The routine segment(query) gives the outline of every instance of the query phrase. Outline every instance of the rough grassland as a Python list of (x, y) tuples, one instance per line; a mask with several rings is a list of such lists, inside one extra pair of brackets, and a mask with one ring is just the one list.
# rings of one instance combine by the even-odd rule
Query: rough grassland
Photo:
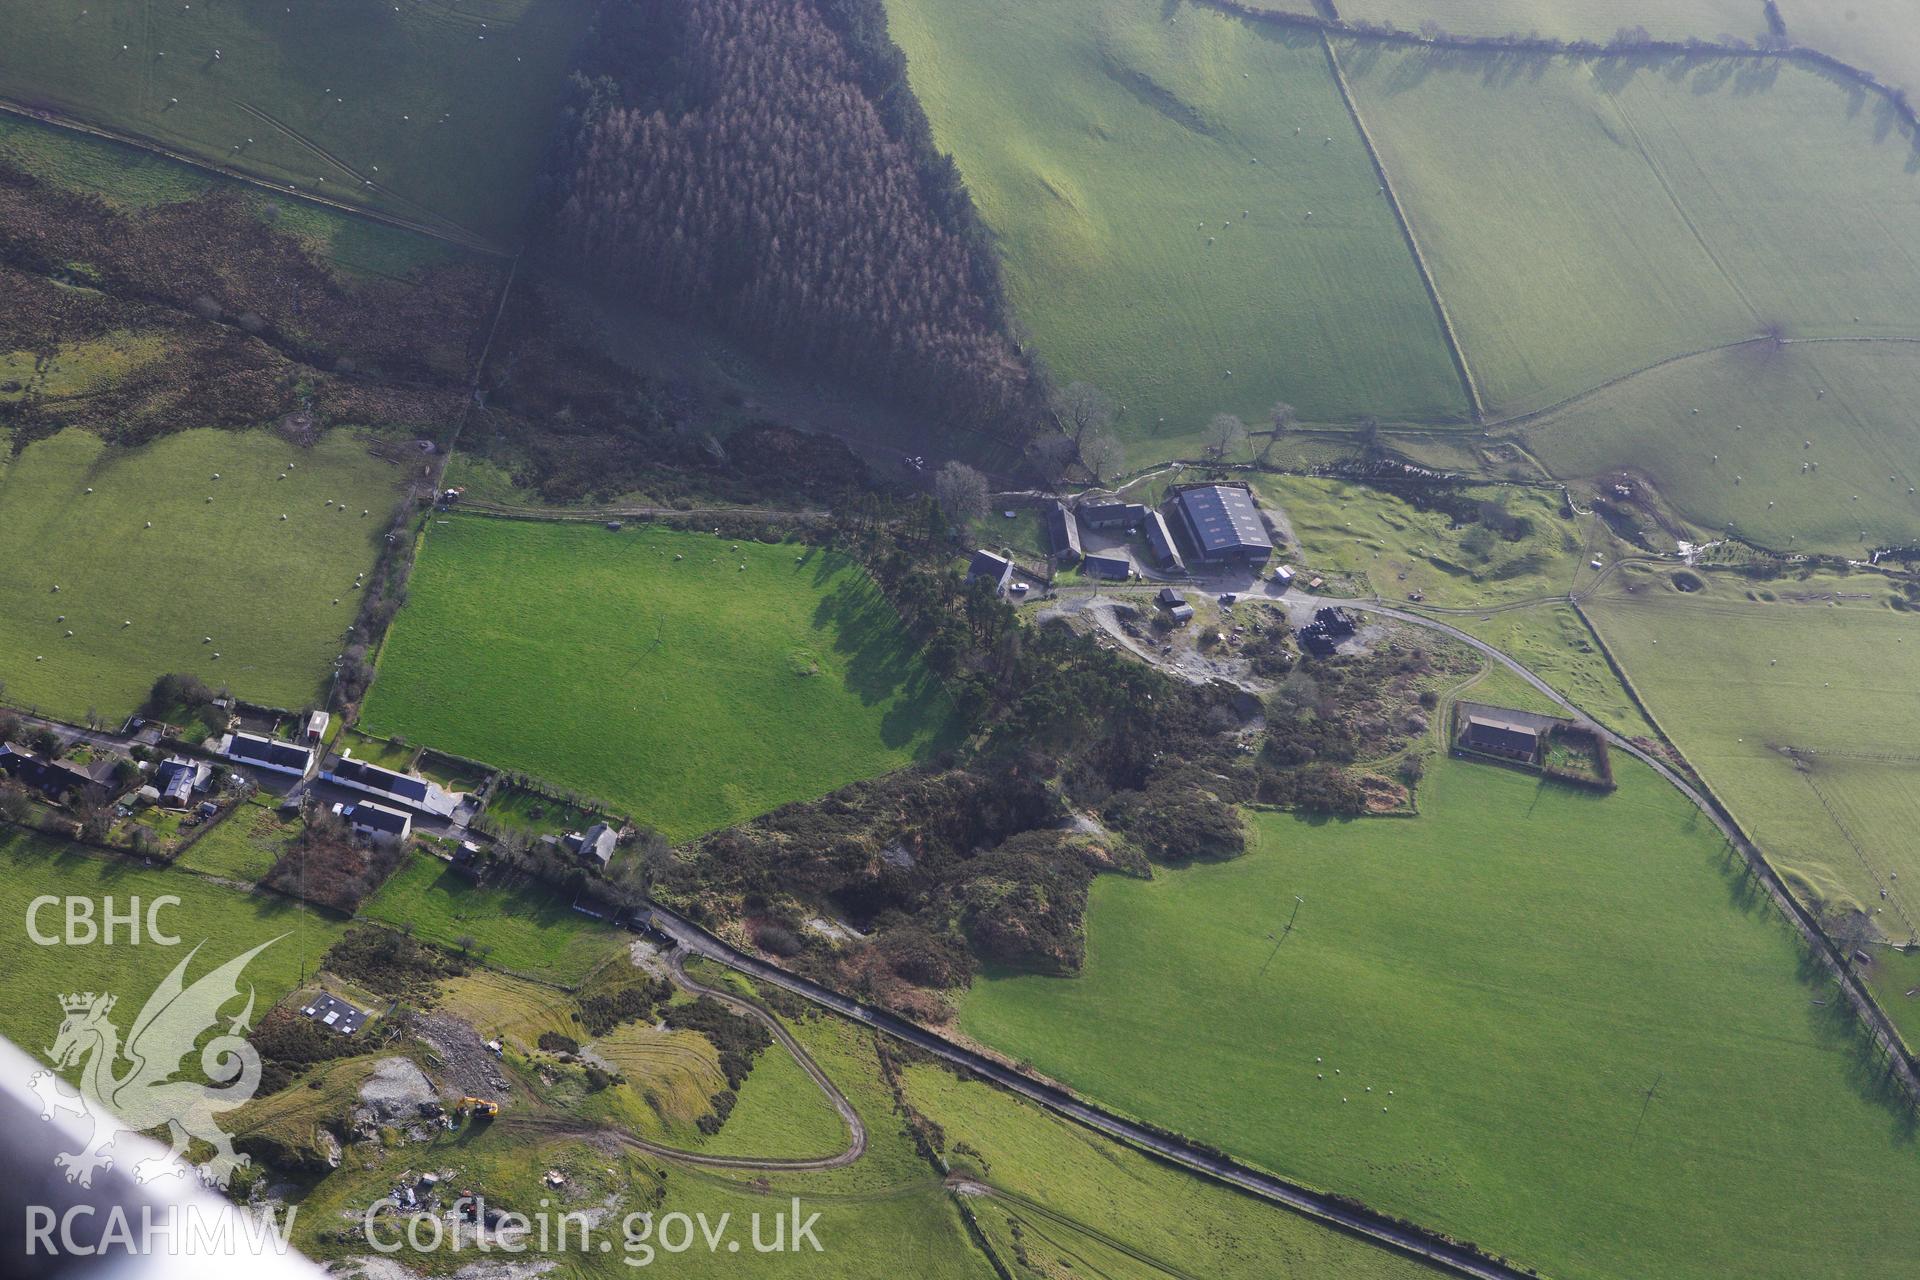
[(438, 517), (427, 531), (404, 610), (387, 641), (364, 719), (371, 728), (529, 774), (610, 803), (677, 840), (904, 765), (938, 744), (950, 721), (950, 703), (902, 638), (897, 616), (856, 566), (841, 557), (785, 544), (772, 546), (650, 527), (610, 533), (600, 526)]
[[(1287, 1173), (1474, 1239), (1562, 1277), (1856, 1277), (1896, 1267), (1920, 1245), (1920, 1227), (1899, 1211), (1920, 1185), (1911, 1129), (1870, 1096), (1881, 1069), (1861, 1059), (1838, 1003), (1814, 1007), (1796, 936), (1741, 875), (1707, 819), (1643, 768), (1616, 757), (1619, 791), (1601, 798), (1500, 768), (1442, 761), (1428, 771), (1419, 819), (1316, 822), (1278, 813), (1253, 818), (1260, 846), (1241, 859), (1134, 881), (1104, 877), (1095, 883), (1083, 978), (996, 977), (977, 983), (961, 1009), (967, 1030), (1097, 1097)], [(1296, 894), (1305, 899), (1297, 928), (1268, 963)], [(1646, 1089), (1660, 1087), (1640, 1126)]]
[(619, 950), (624, 936), (610, 926), (571, 910), (570, 899), (540, 884), (530, 882), (498, 887), (481, 887), (437, 858), (416, 851), (362, 908), (364, 917), (397, 927), (409, 927), (426, 940), (457, 949), (470, 937), (489, 965), (562, 984), (577, 983)]
[[(941, 1067), (923, 1064), (904, 1071), (908, 1101), (943, 1128), (949, 1142), (947, 1156), (969, 1176), (1044, 1208), (1037, 1214), (1016, 1200), (1008, 1205), (1028, 1239), (1067, 1227), (1076, 1250), (1092, 1240), (1116, 1241), (1162, 1266), (1141, 1266), (1138, 1258), (1118, 1274), (1150, 1276), (1183, 1273), (1223, 1280), (1268, 1280), (1277, 1275), (1349, 1280), (1433, 1277), (1427, 1268), (1169, 1166), (1054, 1117), (1024, 1099), (956, 1076)], [(974, 1206), (985, 1213), (998, 1202), (985, 1200)]]
[(247, 699), (295, 708), (318, 697), (357, 605), (355, 574), (370, 568), (396, 496), (394, 468), (373, 458), (353, 431), (334, 431), (312, 449), (300, 449), (267, 432), (187, 431), (132, 451), (110, 448), (90, 434), (71, 430), (29, 446), (0, 477), (0, 675), (7, 701), (77, 720), (91, 707), (115, 721), (136, 709), (161, 673), (192, 672)]
[[(152, 990), (196, 945), (205, 944), (189, 970), (189, 981), (266, 939), (281, 938), (253, 961), (244, 976), (256, 991), (255, 1020), (293, 987), (302, 973), (312, 974), (342, 926), (276, 895), (255, 895), (188, 874), (146, 869), (126, 860), (88, 855), (52, 841), (0, 829), (0, 962), (8, 976), (9, 999), (0, 1006), (0, 1033), (32, 1053), (51, 1045), (63, 1015), (57, 996), (78, 991), (112, 992), (121, 998), (114, 1017), (124, 1034)], [(145, 905), (164, 895), (178, 895), (181, 905), (161, 908), (158, 921), (164, 931), (181, 938), (178, 947), (142, 944), (38, 946), (25, 931), (29, 901), (40, 895), (91, 898), (98, 919), (110, 894), (116, 911), (125, 912), (135, 896)], [(42, 910), (38, 921), (42, 934), (61, 933), (61, 907)]]
[[(1920, 622), (1887, 608), (1888, 584), (1873, 574), (1755, 583), (1721, 574), (1705, 575), (1705, 590), (1680, 593), (1661, 574), (1633, 574), (1585, 608), (1659, 723), (1784, 875), (1813, 900), (1885, 910), (1875, 920), (1894, 941), (1905, 941), (1920, 921), (1920, 851), (1913, 840), (1920, 788)], [(1801, 768), (1782, 751), (1787, 746), (1817, 753)], [(1769, 592), (1775, 600), (1749, 599), (1748, 590)], [(1834, 602), (1838, 592), (1865, 598)]]
[(1517, 540), (1490, 534), (1481, 526), (1456, 526), (1445, 512), (1418, 509), (1401, 497), (1377, 488), (1324, 477), (1280, 476), (1261, 479), (1260, 490), (1285, 514), (1295, 536), (1300, 563), (1318, 572), (1356, 579), (1364, 593), (1399, 602), (1418, 590), (1431, 606), (1468, 608), (1565, 594), (1593, 571), (1586, 567), (1595, 554), (1611, 557), (1618, 545), (1596, 519), (1570, 517), (1557, 489), (1488, 486), (1464, 490), (1466, 500), (1494, 502), (1530, 528)]
[(1650, 478), (1666, 500), (1707, 529), (1736, 528), (1742, 536), (1775, 547), (1861, 556), (1863, 548), (1920, 543), (1920, 497), (1908, 492), (1920, 484), (1920, 436), (1911, 407), (1920, 396), (1920, 344), (1835, 342), (1754, 345), (1707, 354), (1654, 369), (1576, 402), (1526, 427), (1527, 446), (1544, 464), (1563, 477), (1601, 476), (1626, 468)]
[(1038, 6), (1001, 0), (890, 0), (891, 23), (940, 146), (954, 155), (1003, 252), (1010, 300), (1057, 379), (1095, 382), (1127, 407), (1121, 423), (1137, 462), (1194, 451), (1196, 433), (1220, 410), (1261, 423), (1275, 399), (1290, 400), (1308, 419), (1460, 418), (1465, 404), (1431, 305), (1316, 38), (1260, 29), (1199, 6), (1164, 6), (1155, 0), (1055, 0)]
[(1912, 165), (1913, 142), (1885, 105), (1794, 64), (1672, 59), (1573, 60), (1432, 53), (1356, 42), (1341, 46), (1344, 64), (1397, 191), (1409, 211), (1492, 413), (1498, 416), (1538, 409), (1670, 356), (1752, 336), (1775, 324), (1795, 336), (1915, 336), (1920, 330), (1920, 169)]
[(0, 94), (330, 198), (505, 239), (519, 223), (572, 49), (591, 8), (580, 0), (492, 0), (479, 4), (434, 0), (397, 6), (378, 0), (284, 6), (213, 0), (190, 6), (95, 0), (83, 11), (61, 0), (23, 0), (8, 7), (6, 42), (0, 44)]
[[(1761, 0), (1341, 0), (1338, 11), (1349, 21), (1391, 22), (1406, 30), (1417, 30), (1426, 19), (1436, 20), (1445, 32), (1462, 35), (1498, 35), (1536, 33), (1563, 39), (1610, 40), (1621, 28), (1640, 26), (1659, 39), (1700, 38), (1714, 40), (1725, 34), (1750, 41), (1767, 30)], [(1295, 10), (1294, 0), (1283, 0), (1271, 7)]]

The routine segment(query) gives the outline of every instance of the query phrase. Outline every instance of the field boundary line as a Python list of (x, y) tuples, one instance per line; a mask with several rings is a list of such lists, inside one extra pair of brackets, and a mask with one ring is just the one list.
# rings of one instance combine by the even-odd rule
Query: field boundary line
[(1410, 217), (1400, 201), (1381, 154), (1363, 118), (1327, 31), (1323, 28), (1320, 33), (1322, 46), (1334, 81), (1351, 120), (1363, 143), (1392, 212), (1410, 252), (1434, 310), (1474, 423), (1484, 424), (1485, 407), (1465, 353), (1440, 290), (1424, 254)]
[(306, 191), (285, 183), (280, 183), (212, 161), (185, 153), (140, 135), (98, 126), (47, 108), (32, 106), (0, 96), (0, 112), (40, 124), (132, 148), (280, 196), (288, 196), (495, 258), (514, 256), (513, 251), (470, 233), (455, 234), (416, 220)]
[(450, 229), (450, 234), (472, 235), (452, 219), (443, 216), (382, 184), (373, 182), (367, 175), (350, 165), (343, 159), (291, 126), (251, 103), (240, 99), (228, 99), (245, 113), (263, 122), (304, 150), (338, 169), (368, 189), (385, 195), (413, 211), (426, 221)]
[[(1672, 770), (1629, 743), (1622, 743), (1628, 751), (1652, 765), (1693, 798), (1729, 839), (1730, 844), (1757, 876), (1786, 919), (1801, 933), (1815, 957), (1831, 971), (1873, 1040), (1887, 1055), (1890, 1069), (1896, 1073), (1910, 1108), (1920, 1102), (1920, 1077), (1916, 1076), (1914, 1058), (1888, 1016), (1862, 985), (1838, 945), (1788, 886), (1773, 864), (1706, 777), (1687, 765), (1697, 778), (1697, 786), (1683, 782)], [(1657, 718), (1577, 599), (1572, 604), (1642, 715), (1663, 739), (1671, 742), (1671, 736)]]
[[(1692, 238), (1715, 269), (1729, 289), (1757, 324), (1762, 324), (1761, 313), (1722, 261), (1683, 202), (1666, 172), (1654, 157), (1646, 142), (1644, 133), (1618, 94), (1605, 94), (1616, 115), (1633, 139), (1634, 148)], [(1593, 76), (1592, 64), (1587, 64), (1588, 75)]]
[(1428, 1228), (1372, 1208), (1360, 1201), (1278, 1175), (1173, 1132), (1134, 1119), (999, 1058), (742, 951), (672, 910), (650, 901), (635, 920), (661, 930), (681, 948), (807, 1000), (842, 1017), (930, 1053), (953, 1066), (1035, 1102), (1052, 1113), (1181, 1168), (1298, 1213), (1331, 1228), (1454, 1274), (1485, 1280), (1519, 1280), (1539, 1273)]

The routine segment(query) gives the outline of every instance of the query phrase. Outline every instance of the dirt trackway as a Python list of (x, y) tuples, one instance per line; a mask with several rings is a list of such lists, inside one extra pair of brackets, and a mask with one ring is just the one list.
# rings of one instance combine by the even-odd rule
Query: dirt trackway
[(848, 1128), (850, 1139), (846, 1149), (830, 1156), (790, 1159), (716, 1155), (682, 1149), (644, 1139), (623, 1130), (575, 1121), (558, 1115), (509, 1116), (495, 1123), (514, 1129), (536, 1129), (549, 1132), (613, 1138), (624, 1146), (680, 1163), (715, 1169), (772, 1172), (820, 1171), (844, 1167), (862, 1158), (869, 1141), (864, 1121), (846, 1097), (778, 1019), (754, 1003), (729, 992), (701, 984), (684, 973), (684, 952), (676, 952), (669, 963), (674, 983), (694, 995), (710, 997), (765, 1025), (828, 1098)]

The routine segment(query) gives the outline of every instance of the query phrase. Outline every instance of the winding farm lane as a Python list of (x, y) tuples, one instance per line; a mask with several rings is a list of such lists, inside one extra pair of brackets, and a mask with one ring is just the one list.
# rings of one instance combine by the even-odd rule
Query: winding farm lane
[[(1460, 1275), (1487, 1280), (1517, 1280), (1534, 1272), (1471, 1252), (1426, 1229), (1375, 1213), (1355, 1201), (1296, 1184), (1197, 1143), (1130, 1120), (1076, 1094), (877, 1007), (873, 1007), (734, 948), (683, 917), (655, 904), (647, 911), (647, 921), (677, 944), (676, 973), (686, 954), (700, 955), (917, 1047), (1091, 1129), (1152, 1152), (1178, 1165)], [(1309, 608), (1334, 605), (1441, 632), (1508, 669), (1571, 715), (1594, 728), (1613, 747), (1644, 763), (1688, 798), (1723, 833), (1832, 974), (1874, 1036), (1911, 1095), (1920, 1095), (1920, 1082), (1892, 1026), (1802, 906), (1786, 889), (1768, 862), (1719, 804), (1654, 754), (1600, 724), (1525, 665), (1489, 643), (1449, 623), (1375, 600), (1342, 599), (1293, 593), (1289, 602)]]

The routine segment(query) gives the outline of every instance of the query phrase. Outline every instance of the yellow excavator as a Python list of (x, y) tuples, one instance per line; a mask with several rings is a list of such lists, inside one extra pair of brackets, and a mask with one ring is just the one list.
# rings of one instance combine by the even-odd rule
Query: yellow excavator
[(471, 1116), (474, 1120), (491, 1119), (498, 1115), (498, 1104), (492, 1101), (471, 1096), (461, 1098), (458, 1110)]

